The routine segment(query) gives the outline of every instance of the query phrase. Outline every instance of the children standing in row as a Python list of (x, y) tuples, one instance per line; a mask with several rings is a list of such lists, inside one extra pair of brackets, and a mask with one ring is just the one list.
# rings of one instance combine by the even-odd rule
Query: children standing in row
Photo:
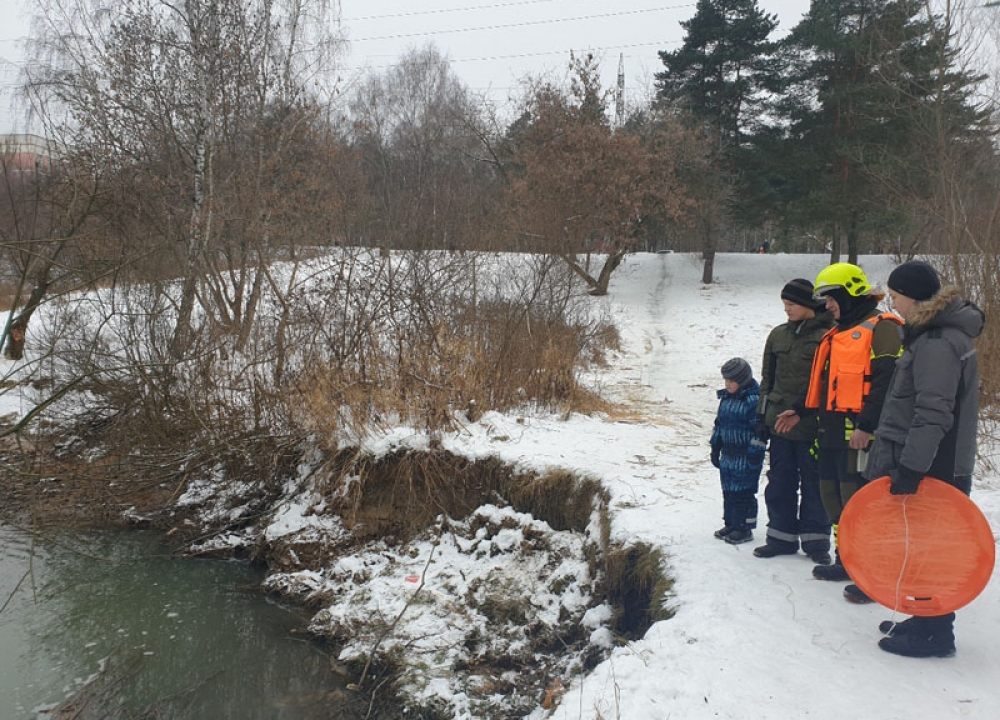
[(731, 544), (740, 544), (753, 540), (752, 530), (756, 527), (758, 506), (756, 495), (765, 452), (765, 444), (755, 433), (757, 407), (759, 400), (759, 385), (748, 362), (742, 358), (732, 358), (721, 367), (725, 388), (717, 392), (720, 402), (711, 439), (711, 462), (720, 472), (723, 495), (723, 525), (714, 536)]

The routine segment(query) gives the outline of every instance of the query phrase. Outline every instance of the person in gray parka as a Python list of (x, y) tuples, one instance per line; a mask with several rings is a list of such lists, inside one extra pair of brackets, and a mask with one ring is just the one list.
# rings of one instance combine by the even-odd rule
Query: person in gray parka
[[(956, 287), (941, 287), (937, 272), (926, 262), (912, 260), (897, 267), (890, 275), (887, 284), (894, 308), (905, 320), (902, 355), (897, 362), (880, 416), (865, 474), (869, 480), (890, 476), (892, 494), (914, 494), (925, 476), (939, 478), (969, 495), (975, 466), (978, 417), (979, 371), (974, 341), (982, 332), (986, 316), (977, 306), (961, 297)], [(884, 621), (879, 628), (885, 635), (878, 644), (886, 652), (912, 657), (948, 657), (955, 653), (953, 626), (954, 613), (932, 617), (913, 617), (899, 623)]]

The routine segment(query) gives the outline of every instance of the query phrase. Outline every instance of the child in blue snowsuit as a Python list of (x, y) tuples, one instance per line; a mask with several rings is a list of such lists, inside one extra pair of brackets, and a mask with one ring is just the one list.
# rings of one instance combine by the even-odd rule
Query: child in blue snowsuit
[(731, 544), (740, 544), (753, 540), (752, 529), (756, 527), (758, 506), (756, 497), (766, 446), (755, 432), (760, 388), (747, 361), (741, 358), (732, 358), (721, 367), (725, 388), (717, 392), (720, 402), (711, 439), (711, 462), (720, 472), (723, 495), (723, 512), (724, 526), (715, 532), (715, 536)]

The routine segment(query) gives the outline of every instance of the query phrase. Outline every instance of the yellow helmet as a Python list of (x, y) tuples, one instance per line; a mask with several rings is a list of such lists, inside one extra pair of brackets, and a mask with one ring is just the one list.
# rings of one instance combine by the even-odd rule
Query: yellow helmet
[(844, 288), (848, 294), (854, 297), (858, 297), (868, 294), (872, 288), (861, 268), (853, 264), (842, 262), (832, 264), (825, 268), (817, 275), (814, 285), (814, 293), (816, 297), (821, 297), (834, 288)]

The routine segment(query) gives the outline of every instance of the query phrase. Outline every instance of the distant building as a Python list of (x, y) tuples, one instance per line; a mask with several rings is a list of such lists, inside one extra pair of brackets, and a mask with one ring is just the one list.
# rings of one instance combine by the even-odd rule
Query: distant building
[(61, 155), (58, 144), (43, 137), (31, 134), (0, 134), (0, 158), (2, 158), (2, 167), (6, 172), (33, 173), (45, 170), (49, 170)]

